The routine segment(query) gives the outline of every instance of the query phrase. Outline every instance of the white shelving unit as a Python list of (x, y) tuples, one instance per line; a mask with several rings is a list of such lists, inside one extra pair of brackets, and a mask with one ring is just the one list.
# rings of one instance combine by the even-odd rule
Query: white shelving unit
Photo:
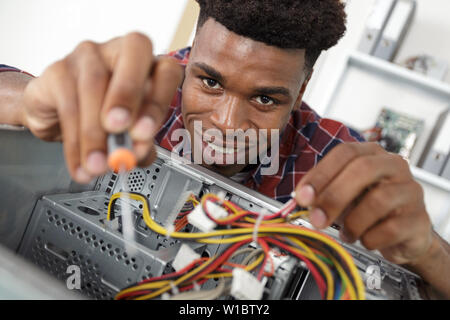
[(436, 175), (417, 167), (413, 166), (411, 166), (411, 171), (416, 179), (423, 182), (435, 187), (439, 188), (445, 191), (450, 193), (450, 182), (449, 180)]
[[(324, 117), (336, 119), (345, 123), (358, 129), (357, 124), (362, 122), (367, 127), (369, 127), (369, 123), (373, 125), (376, 116), (378, 115), (378, 111), (369, 110), (371, 101), (367, 101), (367, 110), (357, 115), (352, 120), (352, 113), (360, 111), (351, 106), (349, 107), (345, 104), (350, 102), (348, 86), (355, 87), (354, 91), (365, 87), (368, 91), (372, 90), (371, 83), (352, 83), (347, 80), (352, 77), (352, 73), (358, 72), (363, 75), (363, 81), (372, 81), (372, 79), (378, 78), (378, 80), (373, 80), (373, 91), (380, 89), (380, 82), (386, 81), (386, 89), (395, 90), (392, 86), (397, 86), (403, 90), (408, 90), (424, 96), (424, 101), (430, 100), (430, 106), (426, 116), (432, 111), (438, 114), (449, 110), (450, 102), (450, 85), (425, 76), (421, 74), (384, 60), (359, 52), (353, 51), (347, 55), (346, 63), (342, 67), (338, 76), (324, 100)], [(450, 181), (439, 176), (430, 173), (418, 167), (411, 165), (411, 170), (416, 179), (437, 188), (450, 194)], [(429, 130), (433, 130), (435, 119), (428, 120)], [(428, 141), (422, 141), (423, 148)], [(374, 93), (382, 96), (384, 92)], [(417, 160), (422, 155), (416, 155)], [(407, 113), (411, 110), (402, 110)], [(392, 107), (388, 103), (387, 107)], [(399, 95), (403, 94), (399, 91)]]

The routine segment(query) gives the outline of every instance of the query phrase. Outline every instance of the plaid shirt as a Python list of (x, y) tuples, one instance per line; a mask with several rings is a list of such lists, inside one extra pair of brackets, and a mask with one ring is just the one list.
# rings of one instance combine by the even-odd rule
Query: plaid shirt
[(9, 65), (0, 64), (0, 72), (11, 72), (9, 71), (25, 73), (26, 74), (32, 76), (31, 74), (21, 70), (14, 67), (8, 66)]
[[(355, 131), (334, 120), (320, 118), (306, 103), (302, 103), (300, 108), (292, 112), (286, 128), (280, 138), (279, 169), (275, 175), (261, 175), (262, 163), (253, 169), (243, 184), (270, 197), (282, 202), (289, 201), (291, 193), (305, 174), (312, 168), (334, 147), (343, 142), (363, 141), (362, 137)], [(171, 104), (168, 117), (157, 135), (156, 140), (160, 146), (172, 151), (180, 141), (171, 140), (172, 132), (177, 129), (184, 127), (181, 111), (181, 88), (179, 88)], [(185, 67), (189, 58), (190, 48), (189, 47), (168, 54), (178, 60)], [(265, 168), (271, 165), (263, 161)]]

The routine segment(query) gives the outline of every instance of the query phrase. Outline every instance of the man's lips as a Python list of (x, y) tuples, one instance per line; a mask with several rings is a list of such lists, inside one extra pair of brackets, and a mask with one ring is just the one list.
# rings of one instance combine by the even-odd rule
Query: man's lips
[(219, 146), (213, 143), (208, 142), (206, 141), (202, 141), (203, 143), (204, 148), (210, 147), (213, 150), (221, 154), (235, 154), (241, 151), (245, 150), (245, 147), (240, 149), (233, 146), (231, 147)]
[[(209, 146), (214, 150), (225, 151), (221, 153), (227, 153), (238, 152), (243, 150), (247, 150), (251, 148), (253, 144), (240, 143), (239, 139), (236, 139), (239, 141), (230, 143), (225, 142), (222, 137), (218, 136), (211, 136), (203, 135), (199, 133), (196, 131), (195, 133), (196, 137), (202, 137), (202, 141), (204, 145)], [(254, 144), (255, 146), (258, 144)]]

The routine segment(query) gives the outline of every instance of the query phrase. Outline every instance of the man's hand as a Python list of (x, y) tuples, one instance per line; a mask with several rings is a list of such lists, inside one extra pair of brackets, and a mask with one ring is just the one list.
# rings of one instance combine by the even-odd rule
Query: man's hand
[(308, 172), (298, 185), (296, 189), (296, 200), (300, 205), (312, 208), (310, 220), (315, 228), (324, 228), (336, 222), (341, 227), (340, 236), (344, 241), (349, 242), (360, 240), (363, 245), (370, 250), (379, 250), (385, 258), (397, 264), (413, 264), (426, 254), (432, 244), (433, 236), (430, 219), (425, 209), (423, 191), (421, 187), (413, 178), (407, 162), (401, 157), (387, 152), (375, 143), (350, 143), (339, 145), (323, 158), (317, 166)]
[(63, 140), (67, 166), (72, 177), (80, 183), (87, 183), (95, 176), (105, 173), (107, 169), (106, 154), (107, 150), (106, 141), (108, 133), (120, 133), (128, 129), (133, 140), (134, 151), (141, 165), (147, 165), (153, 161), (155, 156), (153, 139), (164, 119), (176, 89), (182, 81), (183, 71), (173, 58), (154, 58), (152, 51), (152, 43), (147, 37), (139, 33), (131, 33), (125, 36), (100, 44), (87, 41), (80, 44), (71, 54), (47, 68), (40, 77), (29, 82), (22, 97), (21, 118), (22, 124), (27, 127), (39, 138), (49, 141)]

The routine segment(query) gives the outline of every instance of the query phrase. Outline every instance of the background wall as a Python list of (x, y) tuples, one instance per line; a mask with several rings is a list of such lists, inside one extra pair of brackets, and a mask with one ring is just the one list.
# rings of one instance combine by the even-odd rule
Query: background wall
[(70, 53), (79, 42), (87, 39), (102, 42), (132, 31), (139, 31), (145, 33), (153, 40), (154, 52), (158, 54), (166, 52), (170, 45), (188, 0), (94, 0), (0, 0), (0, 63), (9, 64), (28, 71), (35, 75), (39, 75), (48, 65)]

